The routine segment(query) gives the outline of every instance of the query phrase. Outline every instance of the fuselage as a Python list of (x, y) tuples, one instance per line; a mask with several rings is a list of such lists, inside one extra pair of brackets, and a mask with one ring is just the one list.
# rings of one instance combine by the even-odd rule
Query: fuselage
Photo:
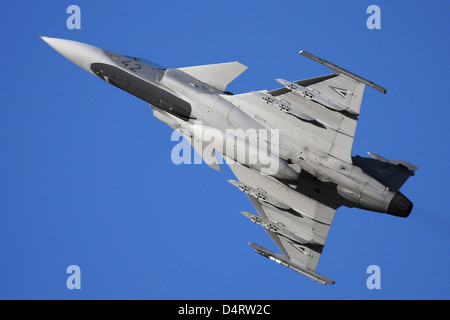
[[(269, 119), (263, 122), (253, 115), (233, 104), (230, 95), (178, 69), (168, 69), (142, 59), (121, 55), (107, 50), (68, 40), (40, 37), (57, 51), (82, 68), (103, 80), (145, 101), (161, 114), (167, 115), (158, 118), (173, 127), (180, 127), (200, 137), (203, 141), (228, 158), (281, 181), (293, 188), (297, 187), (303, 171), (314, 178), (318, 183), (334, 189), (338, 200), (336, 205), (343, 205), (405, 217), (409, 215), (413, 204), (397, 190), (392, 190), (354, 164), (343, 161), (301, 142), (283, 134), (269, 137), (268, 133), (276, 129)], [(235, 142), (228, 148), (230, 139)]]

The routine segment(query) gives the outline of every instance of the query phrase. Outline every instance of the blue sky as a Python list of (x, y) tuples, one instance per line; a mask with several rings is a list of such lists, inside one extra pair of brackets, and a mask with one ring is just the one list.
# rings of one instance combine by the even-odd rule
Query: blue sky
[[(448, 103), (449, 45), (448, 1), (190, 1), (25, 1), (3, 2), (0, 14), (2, 77), (0, 102), (0, 299), (449, 299), (449, 183), (449, 112)], [(317, 271), (335, 280), (335, 286), (324, 286), (259, 256), (247, 244), (250, 240), (275, 251), (276, 247), (264, 231), (241, 215), (240, 211), (256, 212), (247, 197), (226, 181), (234, 176), (224, 165), (221, 174), (204, 165), (174, 165), (171, 161), (171, 129), (153, 117), (146, 103), (97, 79), (68, 61), (39, 39), (19, 29), (26, 28), (38, 34), (80, 41), (124, 54), (143, 57), (171, 68), (239, 60), (250, 68), (227, 88), (234, 93), (279, 88), (275, 78), (294, 80), (328, 74), (328, 69), (299, 55), (298, 50), (306, 50), (386, 87), (386, 96), (367, 87), (352, 155), (364, 155), (369, 151), (394, 159), (407, 160), (420, 168), (401, 190), (416, 204), (408, 219), (343, 207), (338, 210)], [(66, 9), (71, 3), (81, 7), (81, 30), (68, 30)], [(372, 4), (381, 7), (381, 30), (368, 30), (366, 8)], [(81, 290), (68, 290), (66, 268), (74, 264), (81, 268)], [(366, 268), (377, 264), (381, 270), (381, 290), (368, 290)]]

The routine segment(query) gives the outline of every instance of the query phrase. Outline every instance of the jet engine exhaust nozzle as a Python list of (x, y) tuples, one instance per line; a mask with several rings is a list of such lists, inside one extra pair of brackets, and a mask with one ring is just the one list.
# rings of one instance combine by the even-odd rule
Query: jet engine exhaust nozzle
[(411, 212), (413, 207), (413, 203), (406, 197), (400, 192), (397, 192), (391, 201), (389, 205), (387, 213), (391, 215), (392, 215), (405, 218), (408, 217)]

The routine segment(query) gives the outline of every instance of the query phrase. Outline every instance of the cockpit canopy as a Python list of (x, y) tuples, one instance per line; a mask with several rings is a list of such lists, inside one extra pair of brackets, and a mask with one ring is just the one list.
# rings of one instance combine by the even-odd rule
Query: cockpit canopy
[(167, 68), (154, 62), (144, 59), (137, 57), (125, 56), (135, 61), (138, 61), (143, 63), (160, 70), (166, 70)]

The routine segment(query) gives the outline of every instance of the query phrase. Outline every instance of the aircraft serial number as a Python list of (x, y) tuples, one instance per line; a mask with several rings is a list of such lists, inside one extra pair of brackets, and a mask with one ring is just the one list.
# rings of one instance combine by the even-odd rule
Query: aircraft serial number
[(129, 69), (130, 70), (134, 72), (136, 72), (136, 70), (138, 70), (142, 68), (141, 65), (133, 61), (129, 60), (123, 60), (125, 61), (120, 61), (124, 66), (124, 67)]

